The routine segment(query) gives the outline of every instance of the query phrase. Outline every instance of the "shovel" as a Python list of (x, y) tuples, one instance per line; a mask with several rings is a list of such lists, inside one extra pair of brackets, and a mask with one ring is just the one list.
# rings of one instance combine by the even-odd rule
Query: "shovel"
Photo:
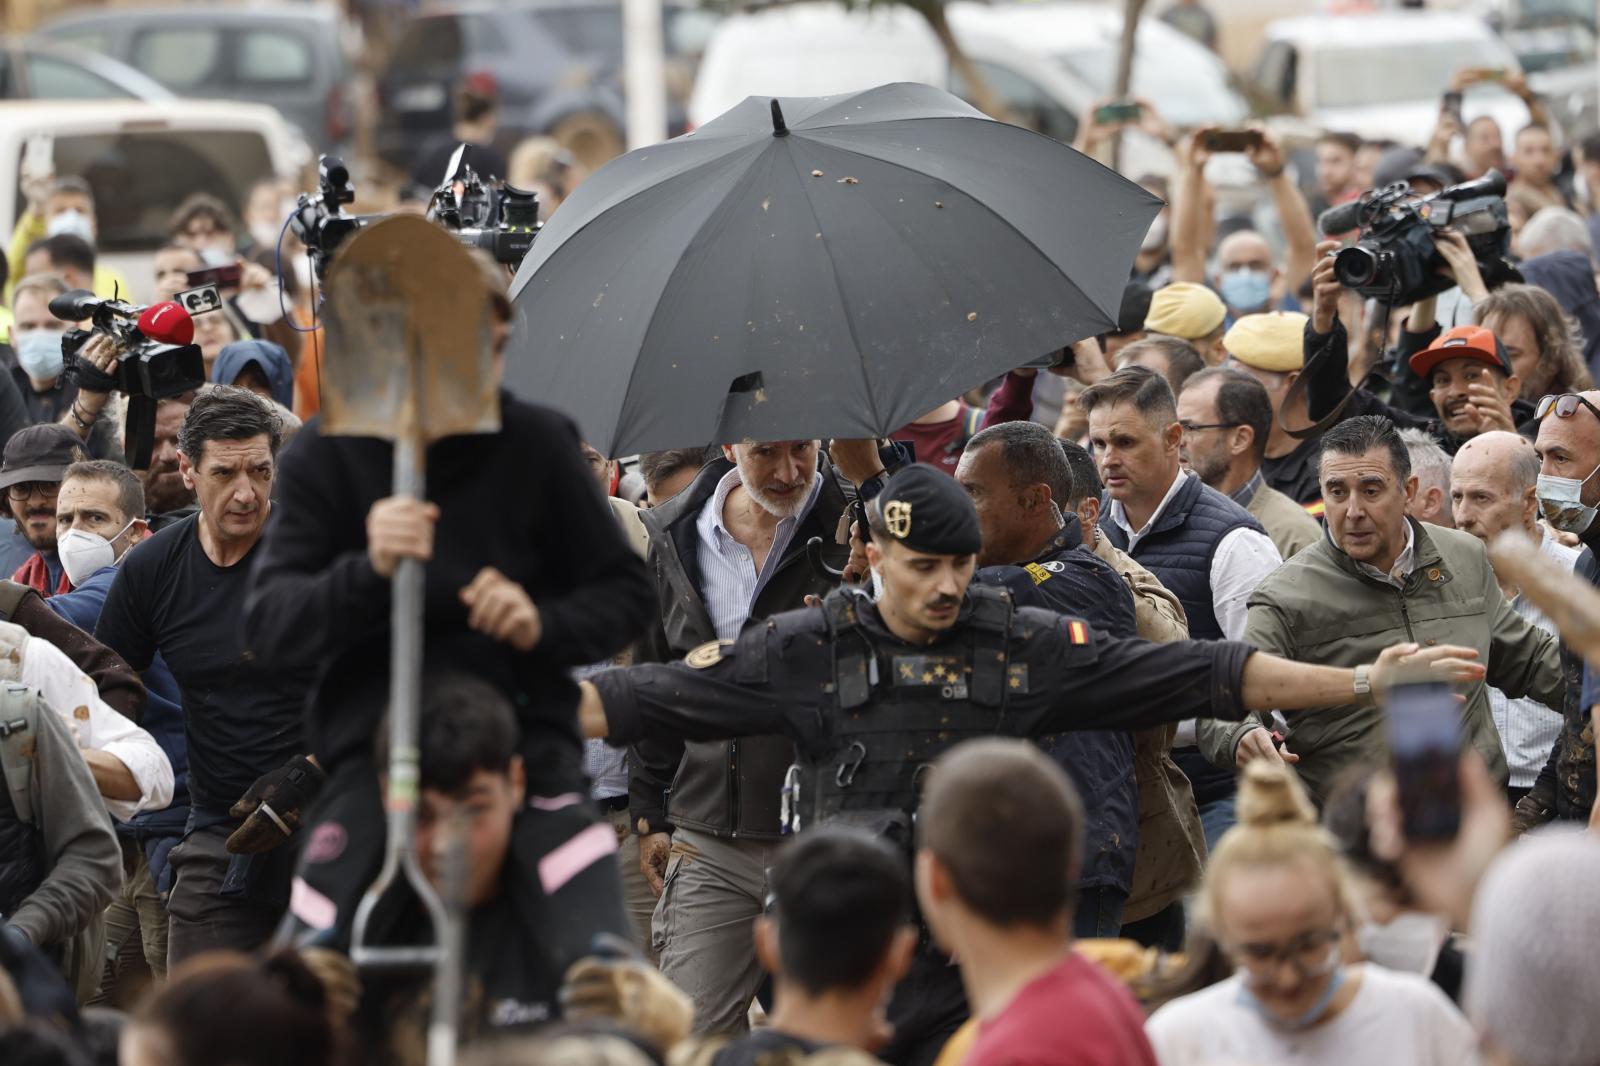
[[(481, 271), (464, 247), (438, 226), (417, 216), (395, 216), (371, 224), (345, 243), (328, 274), (324, 309), (328, 343), (323, 394), (323, 433), (394, 441), (393, 494), (424, 499), (426, 446), (447, 436), (498, 431), (500, 414), (490, 343), (490, 295)], [(355, 916), (350, 955), (358, 969), (386, 971), (433, 969), (435, 983), (426, 1057), (428, 1066), (453, 1063), (459, 1020), (465, 906), (457, 889), (448, 901), (432, 888), (421, 867), (415, 841), (416, 804), (419, 790), (418, 730), (423, 652), (423, 563), (402, 559), (392, 579), (386, 854), (381, 872), (360, 903)], [(429, 916), (435, 943), (417, 946), (384, 947), (367, 944), (367, 926), (377, 902), (400, 879), (413, 889)], [(449, 848), (448, 867), (465, 867), (462, 847)], [(458, 886), (464, 882), (459, 868), (446, 871), (446, 881)]]

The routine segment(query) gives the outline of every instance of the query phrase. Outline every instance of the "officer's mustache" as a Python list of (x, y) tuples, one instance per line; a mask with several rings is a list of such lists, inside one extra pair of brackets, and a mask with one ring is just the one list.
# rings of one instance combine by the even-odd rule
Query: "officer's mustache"
[(930, 610), (941, 610), (959, 605), (961, 597), (951, 595), (941, 595), (926, 603), (926, 608)]

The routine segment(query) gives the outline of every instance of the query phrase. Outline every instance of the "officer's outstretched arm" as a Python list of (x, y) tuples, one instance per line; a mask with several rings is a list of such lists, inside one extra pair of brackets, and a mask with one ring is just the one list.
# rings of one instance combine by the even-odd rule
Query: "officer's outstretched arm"
[(746, 670), (759, 676), (741, 680), (738, 658), (731, 647), (712, 644), (692, 652), (682, 663), (644, 664), (603, 671), (582, 684), (579, 711), (581, 728), (587, 737), (606, 739), (614, 744), (631, 744), (648, 737), (680, 737), (686, 740), (719, 740), (743, 736), (786, 735), (801, 741), (806, 731), (802, 724), (817, 721), (817, 704), (822, 695), (822, 682), (785, 678), (783, 684), (770, 684), (746, 663)]
[[(1295, 662), (1257, 651), (1246, 661), (1242, 681), (1242, 699), (1245, 710), (1302, 710), (1364, 702), (1388, 689), (1398, 679), (1420, 675), (1438, 681), (1479, 681), (1484, 675), (1484, 666), (1476, 662), (1476, 649), (1445, 645), (1419, 649), (1415, 643), (1389, 646), (1370, 666), (1348, 669)], [(1370, 695), (1358, 692), (1357, 673), (1365, 673)]]

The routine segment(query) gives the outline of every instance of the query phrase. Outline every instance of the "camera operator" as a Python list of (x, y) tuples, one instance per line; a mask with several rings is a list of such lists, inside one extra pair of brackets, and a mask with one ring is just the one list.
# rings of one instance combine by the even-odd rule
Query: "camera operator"
[[(64, 362), (62, 339), (71, 324), (55, 317), (49, 310), (49, 301), (69, 291), (66, 283), (52, 274), (29, 275), (17, 283), (13, 299), (14, 320), (12, 339), (17, 361), (10, 374), (22, 399), (29, 422), (60, 422), (78, 433), (92, 458), (123, 459), (112, 420), (99, 425), (99, 416), (110, 396), (106, 393), (89, 393), (63, 378)], [(116, 354), (108, 338), (102, 335), (92, 338), (81, 354), (92, 361), (115, 361)]]
[[(1478, 326), (1456, 327), (1409, 356), (1411, 372), (1428, 382), (1434, 417), (1421, 417), (1388, 403), (1361, 387), (1350, 393), (1347, 333), (1338, 316), (1338, 302), (1344, 290), (1335, 273), (1334, 258), (1339, 242), (1328, 241), (1318, 245), (1319, 257), (1313, 276), (1313, 312), (1306, 328), (1305, 394), (1311, 419), (1327, 417), (1347, 397), (1341, 418), (1363, 415), (1386, 415), (1400, 427), (1421, 427), (1437, 438), (1451, 456), (1466, 439), (1491, 429), (1533, 433), (1533, 408), (1518, 398), (1520, 383), (1504, 347), (1492, 331)], [(1441, 230), (1434, 237), (1440, 253), (1458, 275), (1469, 298), (1475, 298), (1482, 283), (1469, 248), (1461, 235)], [(1431, 301), (1424, 300), (1425, 312), (1431, 317)], [(1402, 336), (1402, 353), (1408, 343)]]

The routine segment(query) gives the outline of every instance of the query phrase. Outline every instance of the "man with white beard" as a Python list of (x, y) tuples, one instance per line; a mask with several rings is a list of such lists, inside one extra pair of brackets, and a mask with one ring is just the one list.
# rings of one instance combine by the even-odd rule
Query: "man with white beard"
[[(663, 973), (694, 999), (697, 1032), (741, 1030), (763, 974), (754, 952), (751, 924), (764, 910), (767, 871), (781, 837), (779, 806), (784, 778), (793, 759), (793, 742), (780, 735), (711, 742), (646, 742), (631, 748), (629, 806), (643, 871), (659, 898), (651, 928)], [(854, 492), (822, 454), (818, 440), (724, 444), (722, 458), (706, 465), (687, 488), (660, 506), (640, 513), (651, 538), (649, 555), (661, 607), (660, 623), (647, 637), (640, 659), (668, 661), (735, 638), (748, 622), (802, 606), (807, 595), (824, 596), (835, 584), (805, 559), (807, 541), (821, 536), (828, 564), (839, 570), (848, 560), (848, 547), (836, 542), (841, 518)]]

